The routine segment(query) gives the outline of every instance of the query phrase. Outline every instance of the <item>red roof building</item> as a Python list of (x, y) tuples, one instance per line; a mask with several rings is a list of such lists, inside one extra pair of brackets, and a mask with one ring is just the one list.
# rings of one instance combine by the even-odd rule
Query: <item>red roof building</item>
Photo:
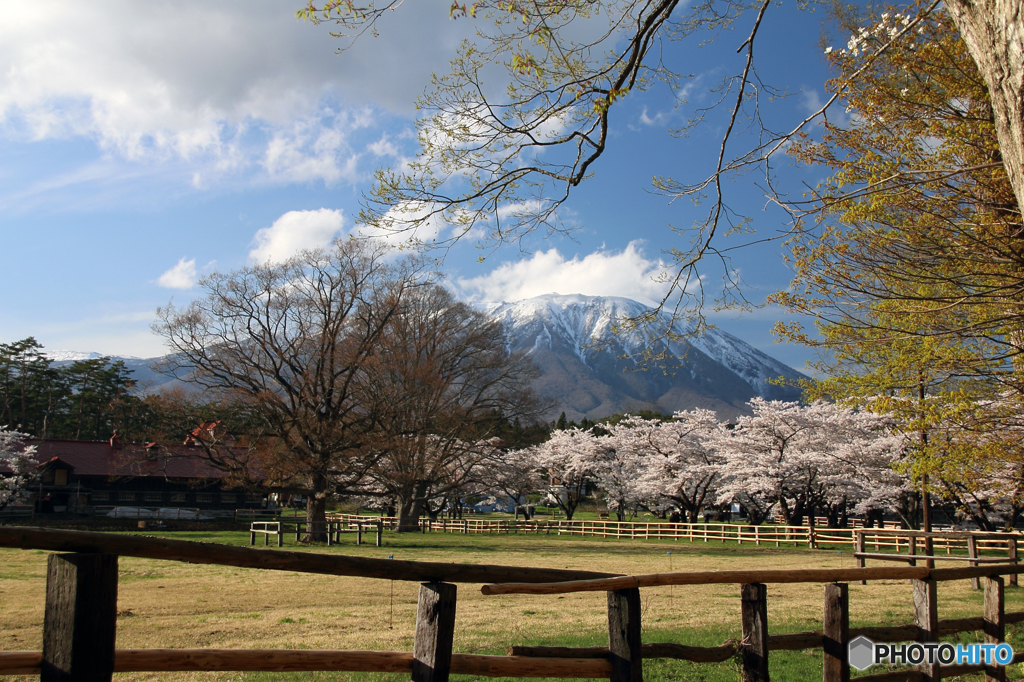
[[(199, 456), (203, 451), (194, 444), (168, 447), (153, 444), (122, 444), (116, 436), (109, 441), (47, 440), (27, 439), (26, 444), (36, 447), (37, 477), (30, 490), (38, 512), (83, 512), (99, 506), (171, 507), (199, 509), (251, 508), (264, 506), (266, 493), (243, 489), (237, 481)], [(244, 458), (244, 448), (235, 448), (239, 457)]]

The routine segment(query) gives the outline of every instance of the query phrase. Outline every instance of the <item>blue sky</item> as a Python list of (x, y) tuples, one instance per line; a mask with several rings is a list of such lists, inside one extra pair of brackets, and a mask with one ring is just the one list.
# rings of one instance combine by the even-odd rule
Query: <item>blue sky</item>
[[(35, 336), (45, 347), (147, 357), (163, 353), (160, 341), (148, 331), (158, 305), (185, 303), (200, 292), (194, 280), (215, 269), (228, 270), (318, 244), (352, 231), (361, 196), (378, 167), (398, 164), (415, 154), (413, 102), (435, 72), (443, 72), (458, 41), (473, 34), (473, 20), (449, 21), (446, 0), (409, 1), (381, 25), (379, 38), (367, 36), (340, 56), (327, 27), (296, 21), (297, 2), (171, 2), (144, 5), (126, 1), (58, 2), (20, 3), (7, 9), (0, 31), (0, 279), (6, 293), (0, 306), (0, 342)], [(470, 300), (512, 300), (549, 292), (624, 296), (647, 301), (657, 298), (660, 286), (653, 281), (663, 250), (686, 241), (685, 228), (701, 215), (687, 200), (670, 203), (649, 191), (654, 174), (697, 181), (713, 167), (722, 124), (717, 119), (687, 139), (672, 138), (666, 133), (714, 96), (708, 90), (743, 65), (735, 51), (749, 30), (749, 16), (709, 46), (670, 44), (664, 56), (695, 77), (686, 83), (686, 104), (675, 108), (679, 93), (660, 88), (629, 96), (613, 108), (613, 135), (592, 179), (573, 194), (562, 215), (578, 228), (570, 237), (527, 240), (525, 253), (514, 246), (492, 253), (481, 264), (473, 243), (458, 244), (448, 255), (443, 268), (453, 289)], [(780, 129), (803, 117), (823, 95), (827, 73), (818, 40), (825, 15), (772, 6), (756, 53), (762, 79), (793, 94), (764, 111), (771, 124)], [(728, 311), (712, 315), (716, 324), (797, 368), (812, 354), (804, 349), (774, 343), (768, 331), (781, 312), (768, 308), (740, 316)], [(754, 302), (788, 282), (780, 243), (741, 250), (734, 261)], [(768, 207), (754, 176), (729, 182), (729, 203), (752, 217), (761, 236), (785, 229), (784, 214)], [(783, 159), (781, 186), (795, 193), (821, 176), (821, 170), (792, 167)]]

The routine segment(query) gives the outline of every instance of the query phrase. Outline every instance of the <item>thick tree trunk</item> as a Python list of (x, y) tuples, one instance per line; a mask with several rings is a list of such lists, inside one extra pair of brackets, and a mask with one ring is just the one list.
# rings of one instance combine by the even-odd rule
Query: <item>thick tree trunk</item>
[(326, 492), (322, 490), (312, 493), (307, 499), (307, 512), (306, 514), (307, 532), (304, 539), (308, 542), (327, 542), (326, 517)]
[(427, 490), (427, 482), (416, 482), (410, 489), (399, 496), (398, 515), (398, 525), (397, 532), (416, 532), (419, 528), (419, 519), (422, 514)]
[(947, 0), (946, 5), (966, 45), (987, 85), (994, 115), (995, 129), (1004, 165), (1019, 206), (1024, 206), (1024, 11), (1020, 0)]

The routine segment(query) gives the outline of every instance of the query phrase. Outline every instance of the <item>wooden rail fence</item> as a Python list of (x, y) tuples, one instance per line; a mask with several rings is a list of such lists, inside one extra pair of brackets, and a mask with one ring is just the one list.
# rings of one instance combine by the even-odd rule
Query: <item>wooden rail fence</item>
[[(948, 531), (931, 533), (897, 528), (830, 528), (823, 526), (748, 525), (717, 523), (622, 522), (601, 520), (521, 520), (447, 519), (433, 520), (419, 519), (420, 532), (506, 534), (513, 533), (600, 537), (623, 539), (655, 539), (709, 543), (714, 542), (725, 543), (784, 546), (850, 545), (860, 551), (869, 546), (877, 552), (884, 550), (905, 551), (926, 535), (930, 536), (931, 547), (935, 552), (944, 551), (948, 555), (958, 552), (1000, 551), (1011, 561), (1015, 560), (1018, 540), (1024, 539), (1024, 534), (1016, 532)], [(395, 530), (399, 524), (396, 517), (363, 516), (344, 514), (331, 514), (328, 519), (345, 523), (381, 523), (386, 530)]]
[[(936, 642), (941, 635), (981, 630), (987, 642), (1003, 641), (1007, 624), (1024, 622), (1024, 613), (1005, 613), (1002, 576), (1020, 573), (1017, 563), (937, 569), (922, 566), (831, 569), (694, 572), (627, 576), (587, 571), (388, 560), (248, 548), (102, 533), (0, 527), (0, 546), (71, 553), (49, 555), (42, 652), (0, 652), (0, 674), (39, 674), (42, 680), (110, 680), (113, 672), (224, 671), (287, 671), (296, 670), (405, 672), (415, 680), (444, 682), (451, 673), (490, 676), (593, 678), (641, 682), (643, 658), (668, 657), (704, 663), (738, 658), (744, 682), (768, 681), (771, 651), (822, 648), (825, 682), (849, 681), (848, 643), (861, 634), (877, 642), (909, 641)], [(119, 555), (208, 564), (421, 582), (413, 653), (357, 651), (169, 649), (116, 649), (117, 569)], [(608, 646), (580, 648), (512, 646), (503, 657), (452, 653), (458, 583), (483, 583), (482, 594), (560, 594), (585, 591), (605, 591), (608, 605)], [(714, 647), (696, 647), (675, 643), (643, 643), (641, 636), (641, 589), (658, 585), (738, 584), (740, 589), (742, 639)], [(914, 623), (901, 626), (849, 628), (849, 580), (911, 580), (914, 596)], [(774, 583), (824, 583), (823, 628), (817, 631), (769, 635), (766, 585)], [(939, 621), (936, 590), (942, 581), (980, 578), (986, 583), (983, 616)], [(1003, 669), (966, 665), (939, 668), (938, 664), (859, 677), (861, 681), (931, 680), (971, 672), (984, 672), (989, 680), (1003, 680)]]
[(356, 544), (361, 546), (363, 532), (376, 532), (376, 546), (381, 548), (384, 525), (380, 518), (372, 519), (359, 518), (353, 519), (347, 519), (336, 517), (328, 517), (327, 521), (322, 524), (303, 521), (297, 521), (293, 523), (296, 542), (300, 541), (305, 533), (322, 533), (326, 535), (328, 546), (340, 542), (341, 535), (350, 533), (356, 535)]
[[(905, 562), (914, 567), (920, 559), (929, 567), (934, 567), (936, 561), (966, 562), (975, 567), (985, 563), (1018, 563), (1018, 537), (1014, 534), (969, 533), (965, 532), (937, 532), (905, 531), (873, 532), (865, 530), (855, 530), (854, 535), (855, 558), (859, 567), (865, 567), (867, 559)], [(980, 557), (979, 550), (986, 549), (1005, 549), (1006, 557)], [(966, 548), (968, 557), (951, 556), (953, 544)], [(880, 546), (892, 547), (895, 542), (896, 554), (878, 552)], [(946, 556), (934, 554), (939, 544), (946, 548)], [(976, 577), (972, 579), (973, 589), (981, 589), (980, 579)], [(868, 543), (875, 544), (876, 552), (865, 552)], [(1017, 585), (1018, 579), (1016, 574), (1010, 574), (1010, 584)], [(901, 554), (901, 540), (907, 550), (907, 554)]]

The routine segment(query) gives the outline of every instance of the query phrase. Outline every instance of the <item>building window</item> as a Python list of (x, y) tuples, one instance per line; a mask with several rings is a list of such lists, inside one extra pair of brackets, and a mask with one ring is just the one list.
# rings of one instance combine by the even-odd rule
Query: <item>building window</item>
[(55, 471), (55, 478), (54, 485), (59, 486), (66, 486), (68, 482), (68, 470), (64, 469), (60, 469)]
[(91, 496), (93, 502), (106, 502), (110, 500), (109, 495), (107, 491), (94, 491)]
[(214, 495), (211, 493), (196, 493), (196, 503), (212, 503), (214, 500)]
[(172, 493), (170, 499), (171, 502), (183, 503), (187, 501), (187, 497), (186, 493), (176, 492), (178, 493)]
[(223, 492), (220, 496), (221, 503), (229, 504), (235, 504), (238, 500), (238, 496), (235, 494), (223, 494)]
[(162, 500), (162, 496), (160, 492), (146, 492), (143, 497), (144, 501), (151, 502), (159, 502)]
[(246, 496), (246, 501), (250, 503), (260, 503), (262, 500), (262, 495), (259, 493), (248, 493)]
[(119, 491), (117, 494), (118, 501), (135, 501), (137, 494), (133, 491)]

